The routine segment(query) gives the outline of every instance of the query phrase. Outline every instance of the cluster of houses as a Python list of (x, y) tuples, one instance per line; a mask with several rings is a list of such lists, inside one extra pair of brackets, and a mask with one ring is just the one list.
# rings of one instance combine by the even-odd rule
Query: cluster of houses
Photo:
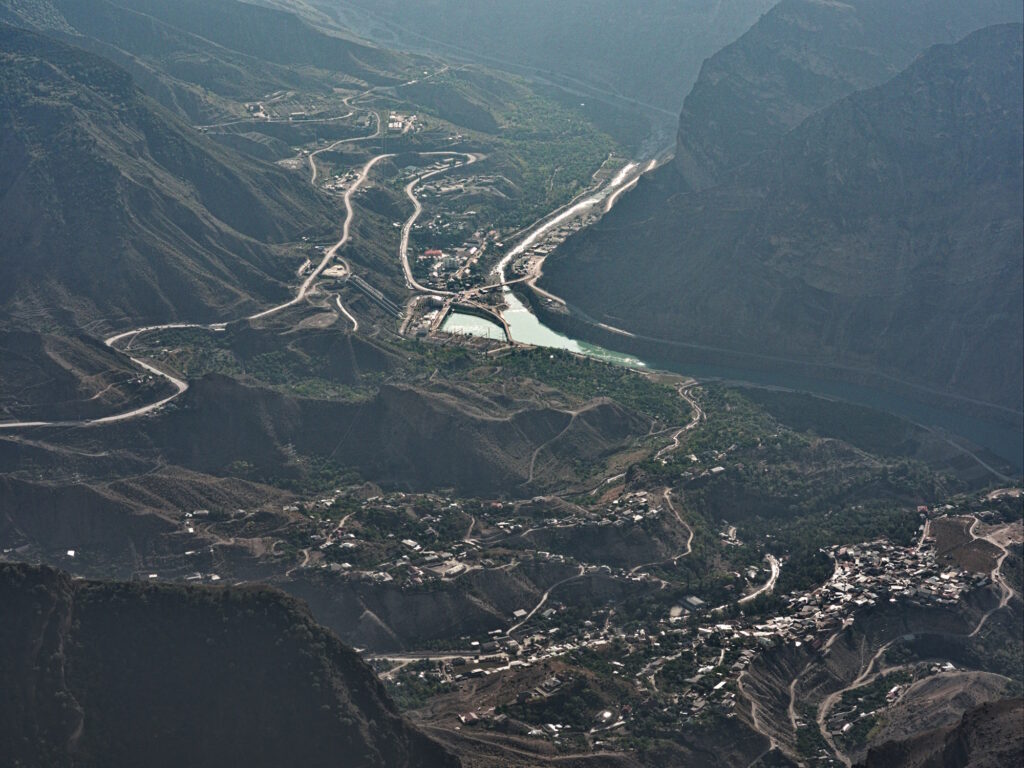
[[(903, 547), (884, 539), (822, 550), (833, 562), (832, 575), (816, 589), (782, 595), (773, 614), (727, 615), (726, 606), (712, 608), (696, 595), (687, 595), (665, 615), (619, 624), (613, 612), (598, 610), (583, 618), (553, 597), (539, 605), (525, 604), (510, 611), (508, 626), (470, 643), (466, 650), (418, 674), (434, 676), (455, 685), (468, 678), (514, 673), (588, 649), (600, 652), (609, 664), (610, 675), (633, 679), (642, 700), (655, 701), (665, 714), (686, 722), (710, 712), (734, 716), (742, 674), (764, 649), (784, 644), (821, 650), (832, 636), (854, 623), (858, 612), (885, 603), (952, 604), (989, 579), (940, 562), (933, 544), (923, 532), (919, 544)], [(642, 524), (666, 513), (660, 495), (635, 490), (588, 511), (560, 506), (560, 516), (538, 520), (520, 511), (513, 517), (500, 501), (474, 512), (476, 533), (437, 534), (447, 513), (462, 510), (459, 502), (446, 497), (430, 497), (432, 511), (423, 515), (423, 498), (417, 497), (418, 516), (399, 533), (386, 533), (383, 539), (389, 558), (368, 571), (350, 567), (333, 556), (324, 567), (347, 572), (351, 578), (421, 584), (429, 581), (456, 578), (474, 569), (500, 567), (492, 548), (536, 528)], [(644, 575), (606, 565), (581, 563), (562, 554), (538, 550), (515, 551), (513, 558), (580, 567), (580, 576), (591, 573), (636, 580)], [(364, 546), (342, 523), (324, 518), (321, 547), (344, 549)], [(409, 499), (402, 494), (364, 499), (353, 514), (375, 507), (395, 511), (408, 509)], [(628, 726), (632, 712), (623, 703), (602, 722), (588, 726), (594, 733)], [(560, 674), (518, 695), (530, 698), (552, 695)], [(741, 547), (735, 526), (724, 525), (719, 534), (722, 542)], [(465, 713), (467, 723), (492, 722), (494, 710)], [(533, 735), (556, 739), (567, 729), (537, 726)], [(313, 506), (331, 507), (339, 497), (337, 493), (312, 502)], [(709, 455), (694, 462), (712, 464), (724, 457)], [(747, 579), (761, 579), (762, 572), (754, 568)], [(618, 649), (613, 656), (606, 652), (613, 644)]]
[[(696, 596), (689, 596), (667, 616), (624, 630), (608, 620), (600, 621), (600, 611), (576, 627), (561, 624), (556, 603), (531, 618), (530, 633), (513, 638), (498, 631), (467, 660), (464, 673), (449, 667), (451, 683), (472, 676), (487, 676), (529, 667), (585, 649), (599, 650), (615, 643), (626, 651), (609, 660), (613, 675), (632, 676), (639, 689), (659, 690), (657, 678), (668, 663), (688, 659), (691, 673), (683, 685), (666, 693), (664, 680), (658, 702), (664, 713), (688, 722), (712, 711), (733, 717), (739, 689), (739, 678), (761, 651), (782, 643), (821, 649), (831, 635), (853, 624), (857, 611), (884, 602), (907, 601), (924, 605), (956, 602), (966, 591), (984, 584), (988, 577), (940, 566), (932, 546), (924, 538), (919, 546), (904, 547), (882, 540), (828, 549), (835, 570), (826, 583), (812, 591), (793, 593), (784, 597), (784, 607), (771, 618), (741, 616), (725, 619)], [(644, 515), (657, 508), (643, 492), (623, 497), (617, 508)], [(630, 718), (626, 708), (596, 728), (611, 730), (627, 725)], [(545, 726), (531, 730), (536, 737), (557, 738), (565, 729), (548, 730)], [(473, 712), (468, 722), (493, 721), (491, 713)], [(512, 622), (522, 622), (530, 613), (522, 607), (511, 615)], [(551, 691), (530, 689), (519, 696), (533, 698)], [(848, 721), (837, 726), (840, 733)]]
[(485, 254), (490, 238), (496, 234), (477, 231), (469, 238), (453, 248), (446, 249), (430, 248), (423, 251), (416, 257), (421, 266), (416, 272), (428, 275), (430, 283), (436, 288), (442, 288), (450, 290), (459, 290), (467, 286), (467, 278), (470, 271)]
[(588, 510), (578, 508), (561, 517), (553, 516), (537, 521), (519, 518), (498, 521), (494, 525), (509, 534), (521, 534), (527, 531), (551, 528), (621, 526), (639, 524), (646, 520), (655, 520), (663, 514), (663, 507), (658, 503), (661, 498), (642, 490), (625, 494), (598, 509)]
[(389, 114), (387, 130), (393, 133), (400, 133), (404, 134), (416, 130), (419, 124), (417, 114), (405, 115), (397, 112), (393, 112)]
[(593, 208), (585, 215), (571, 220), (561, 226), (550, 229), (510, 264), (510, 272), (513, 277), (519, 277), (534, 273), (536, 263), (542, 261), (563, 243), (573, 234), (593, 224), (599, 217), (599, 208)]
[(844, 606), (862, 607), (886, 599), (891, 603), (902, 597), (917, 602), (957, 603), (962, 594), (987, 578), (964, 571), (942, 566), (936, 560), (933, 546), (926, 540), (918, 547), (900, 547), (883, 540), (855, 546), (834, 547), (831, 551), (837, 565), (833, 576), (821, 589), (821, 603), (827, 605), (831, 611), (842, 611)]
[[(472, 570), (484, 567), (489, 561), (477, 562), (472, 549), (463, 542), (444, 541), (434, 526), (441, 521), (440, 514), (424, 514), (417, 519), (418, 539), (392, 532), (386, 533), (381, 541), (364, 541), (346, 527), (350, 518), (374, 509), (395, 512), (406, 508), (406, 495), (402, 493), (386, 496), (373, 496), (362, 500), (357, 509), (337, 520), (323, 513), (332, 508), (344, 492), (336, 489), (332, 494), (298, 505), (289, 505), (283, 509), (290, 512), (306, 511), (308, 518), (318, 523), (318, 530), (310, 535), (310, 541), (321, 554), (317, 567), (352, 579), (377, 583), (396, 582), (400, 584), (420, 585), (432, 581), (456, 578)], [(350, 561), (359, 559), (353, 556), (367, 549), (373, 552), (375, 561), (373, 568), (362, 568)], [(430, 498), (440, 512), (458, 510), (459, 504), (446, 497)], [(386, 558), (382, 563), (377, 555)]]
[(324, 186), (325, 189), (334, 193), (339, 194), (343, 193), (358, 177), (358, 170), (349, 170), (343, 173), (336, 174), (327, 181)]

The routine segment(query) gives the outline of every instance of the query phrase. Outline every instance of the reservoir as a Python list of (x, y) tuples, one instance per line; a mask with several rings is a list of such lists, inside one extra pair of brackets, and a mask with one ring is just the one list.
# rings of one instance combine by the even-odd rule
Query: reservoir
[(509, 307), (501, 314), (509, 325), (514, 341), (540, 347), (561, 349), (590, 356), (610, 363), (635, 368), (645, 368), (646, 364), (637, 358), (626, 354), (612, 351), (599, 346), (576, 340), (558, 333), (544, 325), (540, 321), (522, 302), (512, 291), (505, 291), (504, 298)]
[[(780, 373), (701, 364), (664, 363), (657, 360), (643, 361), (635, 357), (564, 336), (547, 327), (510, 291), (504, 296), (509, 307), (503, 314), (510, 327), (514, 341), (538, 346), (563, 349), (591, 356), (612, 363), (637, 368), (649, 367), (708, 380), (723, 380), (763, 387), (790, 389), (862, 405), (893, 414), (922, 426), (938, 428), (944, 432), (959, 435), (1007, 460), (1018, 473), (1024, 468), (1024, 445), (1021, 432), (1011, 426), (988, 421), (951, 408), (942, 408), (922, 403), (907, 396), (845, 382)], [(500, 329), (493, 325), (498, 339), (502, 336)]]
[(505, 341), (505, 336), (501, 327), (495, 323), (482, 317), (459, 312), (451, 312), (441, 325), (441, 330), (447, 333), (458, 335), (466, 335)]
[[(812, 378), (781, 373), (701, 364), (662, 363), (656, 360), (646, 362), (632, 356), (568, 337), (545, 326), (513, 292), (507, 290), (504, 297), (508, 307), (502, 314), (509, 326), (514, 341), (539, 347), (561, 349), (590, 356), (609, 363), (640, 369), (650, 367), (708, 380), (723, 380), (763, 387), (790, 389), (859, 404), (896, 415), (925, 427), (936, 427), (948, 433), (962, 436), (974, 443), (992, 451), (1009, 462), (1018, 473), (1024, 465), (1024, 449), (1020, 432), (1009, 426), (991, 422), (953, 410), (928, 405), (898, 394), (840, 381)], [(503, 331), (498, 325), (484, 318), (454, 311), (443, 323), (442, 330), (452, 333), (504, 340)]]
[[(634, 368), (645, 368), (646, 364), (638, 358), (574, 339), (556, 332), (544, 325), (521, 301), (512, 291), (506, 291), (504, 295), (508, 308), (501, 313), (508, 324), (514, 341), (520, 343), (538, 347), (560, 349), (589, 356), (609, 363)], [(474, 336), (504, 341), (504, 333), (496, 323), (478, 316), (453, 310), (441, 324), (441, 330), (448, 333)]]

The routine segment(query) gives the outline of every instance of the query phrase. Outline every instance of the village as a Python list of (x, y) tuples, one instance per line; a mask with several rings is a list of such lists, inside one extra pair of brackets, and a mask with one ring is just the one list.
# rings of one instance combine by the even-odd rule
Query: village
[[(581, 621), (567, 622), (566, 606), (550, 599), (543, 610), (518, 609), (508, 618), (512, 626), (472, 641), (461, 651), (419, 654), (420, 664), (409, 666), (407, 656), (390, 660), (399, 666), (389, 673), (387, 656), (373, 657), (392, 686), (409, 685), (412, 678), (431, 679), (452, 689), (473, 678), (513, 674), (557, 660), (570, 660), (589, 651), (604, 657), (614, 677), (631, 680), (638, 700), (657, 699), (662, 715), (684, 724), (711, 712), (733, 717), (741, 676), (761, 651), (782, 644), (821, 650), (833, 636), (854, 624), (858, 612), (880, 604), (904, 601), (916, 605), (954, 605), (966, 592), (989, 583), (989, 576), (940, 565), (923, 526), (919, 544), (905, 548), (882, 540), (828, 549), (836, 568), (827, 582), (814, 590), (780, 596), (770, 616), (711, 607), (693, 594), (661, 616), (618, 624), (615, 609), (597, 609)], [(599, 712), (596, 720), (584, 729), (589, 735), (628, 728), (635, 699)], [(508, 716), (501, 704), (460, 713), (461, 724), (507, 727)], [(567, 681), (554, 675), (540, 686), (517, 693), (516, 704), (554, 695)], [(556, 739), (580, 730), (576, 723), (539, 723), (528, 735)], [(581, 573), (599, 569), (613, 578), (646, 579), (650, 576), (592, 564), (580, 564)], [(850, 723), (836, 717), (833, 724), (837, 733), (845, 733)], [(538, 551), (535, 557), (561, 557)], [(640, 495), (633, 510), (643, 509)]]
[[(655, 713), (663, 722), (694, 723), (706, 717), (734, 718), (745, 675), (763, 652), (782, 646), (815, 654), (826, 651), (835, 638), (856, 624), (861, 613), (896, 605), (940, 608), (958, 604), (972, 591), (992, 583), (986, 568), (966, 570), (944, 556), (936, 532), (957, 529), (967, 519), (998, 522), (1002, 514), (979, 506), (990, 498), (920, 509), (916, 541), (903, 546), (884, 539), (822, 548), (833, 569), (826, 580), (812, 589), (781, 593), (774, 589), (779, 570), (785, 572), (788, 558), (769, 554), (744, 541), (743, 530), (724, 521), (704, 534), (724, 553), (748, 550), (747, 562), (763, 557), (773, 566), (740, 568), (733, 597), (722, 605), (697, 588), (689, 592), (672, 571), (679, 554), (659, 565), (629, 567), (582, 559), (529, 544), (532, 531), (561, 531), (575, 538), (599, 528), (617, 529), (682, 523), (667, 493), (631, 489), (581, 505), (545, 495), (515, 502), (458, 498), (450, 495), (380, 492), (352, 485), (284, 506), (281, 512), (307, 520), (304, 541), (293, 540), (303, 559), (288, 570), (311, 569), (334, 579), (351, 580), (400, 589), (441, 589), (476, 572), (551, 569), (547, 590), (508, 611), (504, 626), (414, 651), (365, 655), (392, 690), (456, 696), (470, 684), (494, 680), (499, 694), (452, 714), (462, 728), (497, 728), (559, 743), (584, 737), (592, 744), (629, 735)], [(538, 720), (550, 699), (574, 695), (597, 674), (612, 682), (618, 697), (581, 718)], [(635, 611), (622, 602), (560, 598), (560, 586), (581, 579), (630, 585), (631, 594), (652, 596), (654, 610)], [(253, 517), (249, 510), (215, 513), (202, 509), (185, 514), (181, 524), (190, 536), (207, 530), (213, 519), (238, 525)], [(825, 728), (834, 738), (846, 738), (870, 712), (845, 704), (830, 711)], [(694, 480), (713, 475), (727, 451), (691, 457)], [(918, 669), (917, 675), (951, 671), (948, 664)], [(217, 573), (197, 573), (185, 580), (219, 581)], [(898, 698), (901, 684), (895, 678), (883, 693)]]
[(514, 279), (536, 274), (541, 262), (572, 235), (590, 226), (601, 217), (600, 208), (591, 208), (585, 214), (570, 220), (565, 224), (545, 231), (543, 236), (514, 258), (509, 266), (510, 277)]
[[(858, 614), (895, 605), (932, 607), (955, 606), (969, 593), (992, 582), (988, 567), (965, 570), (938, 551), (935, 532), (958, 530), (962, 520), (999, 521), (999, 498), (989, 496), (916, 509), (918, 524), (915, 540), (902, 546), (884, 538), (821, 548), (832, 572), (812, 589), (779, 592), (775, 582), (789, 567), (787, 554), (764, 549), (772, 540), (754, 543), (741, 526), (722, 519), (701, 534), (719, 553), (722, 575), (701, 587), (683, 573), (694, 532), (667, 489), (627, 488), (608, 493), (603, 484), (571, 501), (552, 495), (519, 500), (466, 499), (444, 494), (389, 492), (352, 485), (284, 506), (282, 512), (305, 519), (305, 532), (291, 541), (302, 559), (287, 571), (313, 570), (329, 578), (403, 590), (447, 590), (461, 580), (499, 571), (547, 574), (547, 588), (509, 609), (504, 624), (475, 636), (452, 637), (412, 652), (370, 653), (366, 656), (395, 694), (411, 707), (439, 694), (457, 698), (469, 685), (494, 680), (497, 694), (453, 713), (459, 728), (496, 728), (559, 743), (627, 738), (654, 713), (662, 722), (695, 723), (706, 717), (735, 717), (745, 674), (763, 652), (782, 646), (816, 655), (858, 622)], [(539, 719), (557, 697), (578, 696), (578, 687), (593, 684), (595, 669), (621, 692), (586, 718)], [(602, 562), (559, 546), (608, 534), (663, 547), (652, 564), (623, 563), (604, 541)], [(733, 446), (681, 455), (681, 488), (691, 493), (731, 471)], [(563, 586), (576, 581), (624, 585), (626, 593), (644, 597), (642, 611), (616, 600), (580, 599)], [(828, 734), (847, 738), (866, 713), (853, 707), (836, 707), (827, 720)], [(182, 521), (190, 533), (205, 525), (209, 512), (199, 509)], [(228, 519), (244, 521), (249, 513), (237, 509)], [(196, 578), (217, 579), (216, 574), (196, 574)]]

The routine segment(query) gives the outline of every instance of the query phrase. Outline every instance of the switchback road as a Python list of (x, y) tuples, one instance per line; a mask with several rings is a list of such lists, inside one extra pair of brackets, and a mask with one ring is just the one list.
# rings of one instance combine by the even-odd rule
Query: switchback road
[(455, 295), (451, 291), (427, 288), (416, 281), (411, 268), (408, 254), (411, 230), (422, 213), (423, 207), (415, 192), (415, 188), (423, 181), (458, 168), (473, 164), (479, 160), (480, 156), (473, 154), (450, 152), (425, 152), (420, 154), (426, 157), (434, 156), (439, 157), (463, 157), (467, 160), (462, 163), (458, 163), (417, 176), (405, 186), (405, 194), (412, 202), (415, 208), (412, 214), (402, 226), (399, 253), (407, 287), (420, 293), (446, 295)]
[[(165, 379), (174, 387), (175, 392), (153, 403), (113, 415), (95, 419), (51, 421), (25, 421), (0, 423), (0, 430), (8, 430), (49, 427), (82, 427), (97, 426), (130, 420), (155, 412), (188, 391), (188, 382), (138, 358), (129, 356), (130, 360), (141, 369)], [(346, 212), (341, 239), (327, 252), (319, 264), (301, 284), (293, 299), (245, 318), (247, 320), (257, 320), (279, 312), (300, 302), (306, 297), (315, 281), (350, 239), (354, 210), (352, 204), (352, 196), (366, 180), (373, 166), (391, 155), (377, 155), (363, 166), (357, 179), (346, 192), (344, 198)], [(104, 343), (109, 348), (118, 350), (117, 343), (128, 338), (128, 345), (136, 336), (162, 330), (193, 328), (202, 328), (210, 330), (223, 330), (225, 323), (206, 325), (190, 323), (170, 323), (159, 325), (150, 325), (122, 332), (105, 339)], [(355, 326), (359, 324), (349, 315)]]

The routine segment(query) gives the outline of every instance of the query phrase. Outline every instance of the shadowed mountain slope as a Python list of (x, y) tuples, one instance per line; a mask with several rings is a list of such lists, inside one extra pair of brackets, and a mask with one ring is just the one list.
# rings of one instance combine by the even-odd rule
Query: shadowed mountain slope
[(1022, 21), (1022, 5), (1015, 0), (979, 0), (965, 4), (956, 0), (854, 0), (842, 3), (813, 0), (783, 0), (760, 19), (745, 35), (707, 60), (693, 89), (686, 98), (679, 123), (676, 164), (686, 188), (699, 189), (715, 184), (726, 171), (775, 146), (778, 140), (808, 116), (855, 91), (879, 85), (907, 67), (919, 53), (934, 44), (953, 43), (973, 31), (992, 24)]
[(771, 0), (735, 0), (725, 3), (712, 0), (647, 0), (641, 3), (623, 3), (618, 0), (517, 0), (344, 0), (266, 0), (270, 3), (308, 15), (319, 14), (386, 45), (410, 46), (459, 57), (478, 57), (486, 62), (542, 75), (571, 88), (593, 88), (605, 95), (621, 96), (623, 103), (634, 100), (675, 111), (696, 76), (703, 59), (738, 36), (772, 5)]
[(97, 57), (34, 33), (0, 24), (0, 120), (5, 128), (0, 146), (0, 308), (37, 326), (45, 321), (65, 326), (102, 318), (110, 328), (183, 318), (194, 321), (220, 319), (227, 310), (238, 313), (287, 296), (294, 268), (281, 245), (308, 231), (328, 232), (337, 217), (329, 200), (315, 192), (301, 175), (243, 157), (200, 136), (140, 93), (126, 72)]
[(957, 44), (933, 47), (905, 72), (882, 86), (855, 94), (806, 120), (774, 149), (734, 173), (718, 187), (691, 194), (677, 193), (665, 172), (646, 182), (610, 216), (557, 251), (547, 264), (544, 286), (602, 322), (670, 342), (707, 345), (744, 354), (754, 367), (767, 355), (805, 363), (844, 366), (854, 374), (886, 377), (993, 405), (1019, 420), (1022, 367), (1022, 110), (1021, 25), (1000, 25), (974, 33)]
[(927, 732), (903, 741), (891, 742), (870, 750), (864, 761), (858, 764), (859, 768), (1000, 768), (1019, 765), (1024, 758), (1024, 701), (1018, 698), (984, 704), (964, 714), (960, 723), (952, 727)]
[(315, 623), (304, 606), (276, 591), (256, 588), (212, 589), (80, 581), (48, 568), (0, 565), (0, 755), (8, 765), (93, 766), (277, 766), (284, 765), (419, 768), (457, 766), (459, 761), (410, 726), (399, 715), (370, 669), (332, 634)]
[(410, 490), (453, 487), (464, 493), (525, 493), (556, 481), (572, 481), (575, 467), (605, 459), (646, 431), (648, 425), (634, 413), (611, 401), (599, 400), (583, 405), (575, 416), (564, 410), (532, 403), (501, 404), (477, 398), (470, 389), (440, 389), (388, 383), (369, 399), (353, 403), (299, 398), (243, 385), (224, 376), (212, 375), (195, 382), (177, 409), (147, 423), (118, 425), (108, 439), (157, 450), (166, 460), (204, 472), (223, 473), (245, 461), (253, 478), (300, 478), (304, 462), (294, 460), (296, 454), (352, 468), (382, 484)]

